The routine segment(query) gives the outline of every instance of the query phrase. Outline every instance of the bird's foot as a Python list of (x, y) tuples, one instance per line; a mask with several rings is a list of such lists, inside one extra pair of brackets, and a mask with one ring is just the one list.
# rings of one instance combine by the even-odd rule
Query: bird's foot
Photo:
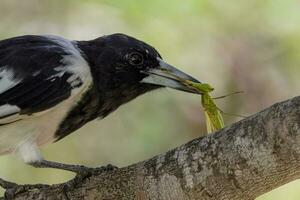
[(85, 179), (90, 177), (94, 175), (98, 175), (102, 173), (116, 170), (119, 168), (110, 164), (109, 165), (100, 167), (92, 168), (78, 165), (76, 170), (72, 171), (76, 173), (76, 176), (72, 179), (64, 184), (65, 193), (67, 191), (69, 191), (75, 189), (77, 185), (83, 181)]
[[(71, 180), (65, 183), (63, 183), (64, 185), (65, 195), (67, 191), (69, 191), (75, 189), (77, 185), (87, 178), (94, 175), (98, 175), (102, 173), (116, 170), (118, 167), (108, 164), (110, 165), (94, 168), (92, 168), (79, 165), (70, 165), (47, 161), (42, 161), (43, 163), (36, 164), (32, 164), (33, 166), (38, 167), (45, 168), (47, 167), (52, 168), (56, 168), (69, 171), (76, 173), (76, 176)], [(5, 191), (5, 199), (14, 199), (15, 196), (20, 193), (30, 190), (40, 189), (45, 187), (49, 187), (49, 185), (43, 184), (37, 184), (31, 185), (29, 184), (21, 185), (11, 182), (5, 180), (0, 178), (0, 187), (1, 187), (6, 190)]]
[(110, 165), (94, 168), (88, 167), (80, 165), (65, 164), (51, 161), (43, 160), (33, 163), (30, 164), (33, 166), (39, 168), (52, 168), (64, 170), (69, 171), (76, 173), (76, 176), (71, 180), (65, 183), (64, 182), (65, 188), (69, 190), (73, 189), (81, 182), (86, 178), (87, 178), (93, 175), (97, 175), (102, 173), (105, 172), (112, 171), (118, 168), (118, 167), (108, 164)]
[(16, 195), (25, 191), (37, 189), (41, 189), (41, 188), (49, 186), (49, 185), (38, 184), (32, 185), (27, 184), (23, 185), (21, 185), (11, 182), (5, 180), (0, 178), (0, 185), (4, 190), (5, 188), (4, 198), (8, 200), (10, 199), (14, 199), (14, 198)]

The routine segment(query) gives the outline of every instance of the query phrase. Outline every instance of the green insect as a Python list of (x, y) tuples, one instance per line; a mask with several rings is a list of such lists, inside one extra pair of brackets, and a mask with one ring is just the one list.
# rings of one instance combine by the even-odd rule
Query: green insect
[(207, 132), (210, 133), (218, 130), (224, 128), (224, 121), (220, 110), (214, 102), (212, 97), (208, 94), (214, 90), (215, 89), (208, 84), (204, 83), (197, 83), (189, 81), (185, 82), (191, 87), (201, 92), (202, 94), (201, 102), (204, 109), (206, 121)]
[[(200, 92), (202, 96), (201, 101), (205, 113), (207, 132), (209, 133), (214, 132), (225, 127), (223, 118), (221, 114), (221, 111), (214, 102), (212, 97), (208, 94), (214, 90), (215, 89), (208, 84), (206, 83), (197, 83), (190, 81), (182, 79), (181, 78), (181, 82), (185, 84), (191, 88)], [(175, 75), (171, 74), (169, 75), (173, 76)], [(176, 77), (177, 79), (180, 77)]]

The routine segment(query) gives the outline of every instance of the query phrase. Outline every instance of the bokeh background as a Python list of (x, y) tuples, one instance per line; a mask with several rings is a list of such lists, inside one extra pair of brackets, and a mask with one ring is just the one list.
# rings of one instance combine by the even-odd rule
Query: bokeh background
[[(64, 0), (0, 0), (0, 39), (27, 34), (54, 34), (77, 40), (86, 40), (117, 32), (125, 33), (145, 41), (156, 47), (167, 61), (200, 79), (213, 85), (216, 89), (214, 95), (218, 96), (235, 91), (242, 91), (246, 93), (218, 100), (218, 104), (225, 112), (247, 116), (275, 103), (300, 94), (300, 0), (241, 0), (237, 1), (203, 0), (142, 0)], [(122, 107), (105, 119), (92, 122), (63, 140), (42, 149), (45, 158), (61, 162), (82, 164), (90, 166), (104, 165), (109, 163), (122, 167), (146, 159), (184, 143), (205, 133), (205, 124), (199, 96), (170, 90), (159, 90), (147, 94)], [(58, 183), (71, 178), (72, 174), (57, 170), (34, 169), (25, 165), (15, 156), (1, 156), (0, 161), (0, 177), (20, 183)], [(283, 199), (296, 200), (300, 199), (300, 181), (295, 181), (257, 198), (261, 200), (279, 200)], [(240, 119), (229, 115), (224, 115), (227, 125)]]

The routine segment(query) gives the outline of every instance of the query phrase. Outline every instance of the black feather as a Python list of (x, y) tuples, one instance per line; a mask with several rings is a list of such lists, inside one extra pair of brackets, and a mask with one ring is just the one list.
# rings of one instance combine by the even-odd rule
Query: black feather
[(66, 99), (70, 96), (72, 88), (70, 84), (66, 80), (72, 75), (67, 72), (61, 76), (54, 76), (58, 74), (55, 68), (67, 65), (61, 62), (65, 55), (69, 55), (68, 51), (58, 44), (47, 37), (30, 35), (28, 36), (23, 36), (0, 41), (0, 70), (7, 70), (13, 74), (12, 79), (20, 82), (18, 84), (0, 94), (0, 106), (6, 104), (15, 105), (21, 109), (20, 114), (28, 114), (28, 115), (48, 109)]

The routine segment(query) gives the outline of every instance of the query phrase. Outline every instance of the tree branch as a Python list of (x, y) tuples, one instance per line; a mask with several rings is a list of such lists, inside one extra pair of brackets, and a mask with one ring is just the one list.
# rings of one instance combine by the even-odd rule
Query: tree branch
[(17, 195), (15, 199), (51, 199), (55, 200), (64, 199), (122, 199), (126, 200), (135, 199), (144, 200), (148, 199), (155, 200), (184, 200), (188, 199), (215, 200), (248, 200), (253, 199), (275, 188), (300, 177), (300, 96), (284, 102), (278, 103), (265, 110), (205, 137), (196, 139), (175, 149), (142, 162), (110, 172), (106, 172), (99, 175), (91, 176), (71, 190), (63, 190), (65, 185), (61, 184), (23, 192)]

